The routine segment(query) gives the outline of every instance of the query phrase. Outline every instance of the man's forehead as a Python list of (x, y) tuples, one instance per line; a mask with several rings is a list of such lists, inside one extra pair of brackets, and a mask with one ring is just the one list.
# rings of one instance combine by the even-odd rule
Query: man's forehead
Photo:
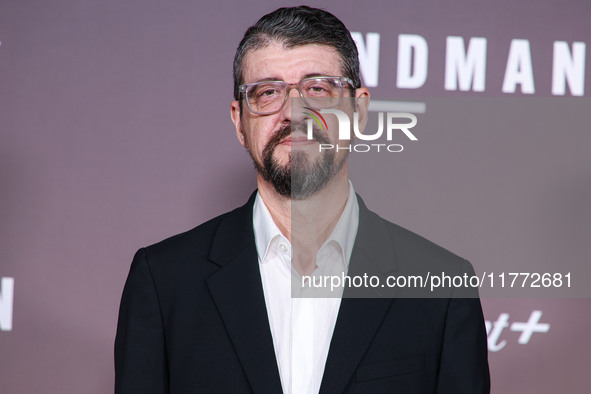
[(306, 44), (288, 47), (282, 43), (272, 42), (264, 46), (249, 50), (245, 55), (243, 65), (243, 78), (245, 83), (254, 82), (261, 80), (285, 80), (289, 77), (302, 78), (306, 76), (323, 75), (335, 75), (341, 70), (342, 60), (339, 53), (334, 47), (324, 44)]

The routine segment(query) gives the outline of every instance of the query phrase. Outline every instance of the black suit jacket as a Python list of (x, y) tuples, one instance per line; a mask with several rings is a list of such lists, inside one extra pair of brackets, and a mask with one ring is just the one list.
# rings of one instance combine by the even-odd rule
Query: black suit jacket
[[(182, 393), (282, 393), (281, 386), (265, 304), (252, 225), (253, 195), (246, 205), (209, 221), (194, 229), (137, 251), (123, 292), (115, 343), (115, 392), (119, 394)], [(403, 394), (426, 393), (474, 394), (490, 392), (486, 336), (479, 298), (456, 298), (450, 297), (424, 299), (404, 298), (343, 298), (332, 339), (319, 393), (399, 393)], [(427, 266), (435, 262), (447, 272), (472, 272), (469, 263), (419, 236), (384, 220), (368, 210), (359, 197), (360, 217), (358, 234), (351, 259), (350, 273), (368, 266), (382, 273), (405, 273), (410, 268)]]

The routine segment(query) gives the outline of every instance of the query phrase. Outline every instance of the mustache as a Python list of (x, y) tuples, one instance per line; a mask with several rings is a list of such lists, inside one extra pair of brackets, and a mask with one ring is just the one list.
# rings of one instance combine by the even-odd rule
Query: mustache
[[(312, 122), (312, 139), (322, 144), (326, 144), (331, 143), (325, 131), (320, 130), (316, 123)], [(297, 132), (301, 132), (307, 135), (308, 129), (307, 125), (303, 122), (295, 122), (297, 123), (292, 122), (290, 127), (292, 133)]]
[[(308, 130), (307, 125), (302, 122), (291, 122), (284, 125), (273, 135), (269, 141), (269, 144), (273, 144), (275, 146), (285, 139), (291, 136), (293, 133), (300, 132), (307, 135)], [(321, 131), (316, 124), (312, 124), (312, 139), (320, 143), (325, 144), (331, 143), (327, 136), (325, 132)]]
[[(292, 135), (292, 133), (301, 132), (307, 135), (307, 125), (302, 122), (290, 122), (283, 125), (268, 141), (263, 151), (263, 157), (271, 156), (275, 148), (284, 140)], [(312, 133), (312, 139), (321, 144), (330, 144), (330, 141), (324, 132), (318, 129), (317, 125), (313, 124)]]

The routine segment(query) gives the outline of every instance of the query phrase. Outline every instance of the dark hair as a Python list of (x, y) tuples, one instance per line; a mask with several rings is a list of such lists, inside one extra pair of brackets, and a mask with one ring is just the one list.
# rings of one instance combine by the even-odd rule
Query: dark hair
[(331, 46), (336, 49), (342, 59), (341, 66), (343, 75), (351, 79), (357, 89), (361, 86), (359, 74), (359, 63), (357, 47), (345, 25), (337, 18), (329, 12), (319, 9), (306, 6), (281, 8), (264, 16), (254, 25), (247, 30), (236, 51), (233, 66), (234, 90), (234, 99), (239, 100), (239, 86), (243, 81), (242, 68), (244, 57), (249, 50), (259, 49), (268, 45), (273, 41), (281, 43), (287, 48), (309, 44), (322, 44)]

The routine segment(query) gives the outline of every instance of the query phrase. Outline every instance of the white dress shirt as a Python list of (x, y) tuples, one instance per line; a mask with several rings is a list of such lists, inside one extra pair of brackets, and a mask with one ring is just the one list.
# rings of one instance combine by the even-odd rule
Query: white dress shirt
[[(341, 297), (323, 298), (292, 298), (292, 280), (296, 279), (293, 283), (301, 283), (301, 279), (291, 266), (292, 248), (290, 243), (277, 227), (260, 195), (258, 193), (253, 208), (253, 227), (266, 306), (283, 392), (287, 394), (315, 394), (319, 392), (329, 348), (341, 301)], [(313, 275), (330, 275), (340, 271), (346, 273), (358, 228), (359, 218), (359, 205), (352, 185), (349, 181), (349, 193), (346, 205), (332, 233), (321, 247), (317, 255), (317, 268)]]

